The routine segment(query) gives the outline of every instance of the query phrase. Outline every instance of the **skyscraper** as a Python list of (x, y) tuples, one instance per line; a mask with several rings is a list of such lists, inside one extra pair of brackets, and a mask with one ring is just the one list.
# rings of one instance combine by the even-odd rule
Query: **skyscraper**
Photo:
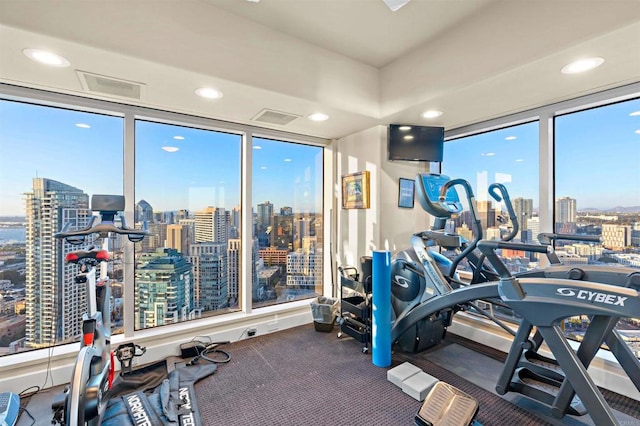
[(568, 197), (557, 198), (555, 204), (555, 219), (556, 223), (575, 223), (577, 216), (577, 204), (575, 199)]
[(194, 314), (194, 289), (191, 265), (184, 256), (175, 249), (165, 248), (160, 248), (152, 253), (144, 253), (138, 261), (135, 276), (136, 281), (135, 302), (135, 323), (138, 328), (154, 327), (192, 319)]
[(477, 201), (477, 210), (481, 223), (482, 229), (486, 230), (486, 229), (496, 226), (496, 210), (492, 205), (492, 201)]
[(73, 278), (78, 270), (76, 265), (64, 266), (64, 257), (68, 252), (80, 249), (86, 249), (90, 242), (83, 246), (73, 246), (63, 241), (56, 240), (53, 235), (60, 230), (65, 223), (70, 222), (72, 229), (86, 227), (91, 213), (88, 208), (89, 198), (82, 190), (57, 181), (45, 178), (33, 178), (33, 191), (25, 194), (26, 210), (26, 342), (29, 347), (37, 348), (76, 337), (81, 334), (81, 314), (85, 311), (86, 297), (84, 285), (74, 283)]
[(274, 213), (274, 208), (273, 204), (268, 201), (263, 202), (265, 203), (258, 204), (257, 209), (257, 234), (265, 232), (270, 225)]
[(520, 230), (524, 231), (528, 230), (528, 222), (533, 216), (533, 199), (526, 199), (519, 197), (512, 200), (513, 208), (517, 218)]
[(183, 224), (179, 224), (177, 225), (173, 224), (171, 225), (167, 225), (166, 230), (166, 247), (175, 249), (184, 254), (189, 254), (189, 247), (191, 239), (190, 233), (190, 229), (189, 225)]
[(227, 243), (228, 239), (228, 215), (224, 208), (214, 207), (210, 206), (195, 213), (195, 243), (206, 242)]
[(135, 221), (136, 223), (145, 221), (149, 223), (153, 222), (154, 219), (153, 214), (153, 208), (148, 202), (144, 200), (140, 200), (135, 207)]
[(223, 243), (197, 243), (190, 246), (189, 251), (189, 261), (193, 266), (194, 289), (195, 305), (196, 309), (207, 312), (221, 309), (228, 306), (228, 275), (227, 244)]

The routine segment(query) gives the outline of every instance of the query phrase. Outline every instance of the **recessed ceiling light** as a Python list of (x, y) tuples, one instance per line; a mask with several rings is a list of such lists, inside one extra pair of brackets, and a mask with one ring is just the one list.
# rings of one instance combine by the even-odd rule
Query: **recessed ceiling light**
[(522, 159), (517, 159), (514, 161), (519, 162), (523, 162), (526, 160)]
[(289, 158), (285, 158), (284, 161), (285, 162), (290, 162), (293, 160)]
[(179, 149), (178, 147), (168, 146), (163, 146), (162, 149), (163, 150), (171, 153), (179, 151)]
[(262, 170), (266, 170), (268, 168), (266, 166), (262, 166), (260, 167)]
[(223, 93), (220, 91), (216, 89), (206, 87), (202, 87), (195, 90), (195, 93), (202, 97), (210, 99), (219, 99), (223, 97)]
[(411, 130), (411, 126), (400, 126), (398, 129), (401, 131), (407, 131)]
[(640, 134), (640, 129), (638, 130), (635, 131), (636, 134)]
[(506, 139), (504, 140), (514, 140), (518, 138), (515, 136), (508, 136), (504, 138)]
[(262, 148), (262, 147), (258, 145), (255, 145), (254, 144), (253, 149), (257, 150), (261, 150)]
[(173, 136), (173, 139), (178, 140), (184, 140), (184, 137), (179, 135), (175, 135), (177, 136)]
[(83, 123), (76, 123), (75, 126), (81, 128), (85, 128), (87, 129), (91, 127), (90, 125)]
[(493, 152), (489, 152), (487, 153), (483, 153), (480, 155), (485, 156), (495, 156), (495, 153)]
[(599, 66), (604, 62), (604, 58), (600, 57), (594, 57), (590, 58), (586, 58), (575, 61), (564, 66), (561, 70), (562, 73), (567, 74), (572, 74), (584, 72), (595, 68)]
[(640, 111), (636, 111), (629, 114), (631, 116), (640, 116)]
[(54, 53), (42, 50), (36, 49), (23, 49), (23, 54), (29, 58), (33, 60), (50, 66), (59, 67), (66, 67), (70, 66), (70, 62), (65, 58)]
[(405, 135), (403, 138), (403, 139), (408, 140), (413, 140), (414, 138), (414, 136), (412, 135)]
[(328, 115), (320, 112), (319, 112), (308, 115), (308, 118), (313, 121), (326, 121), (329, 117)]
[(425, 118), (436, 118), (441, 116), (442, 114), (443, 116), (443, 112), (435, 110), (430, 110), (423, 112), (422, 117)]

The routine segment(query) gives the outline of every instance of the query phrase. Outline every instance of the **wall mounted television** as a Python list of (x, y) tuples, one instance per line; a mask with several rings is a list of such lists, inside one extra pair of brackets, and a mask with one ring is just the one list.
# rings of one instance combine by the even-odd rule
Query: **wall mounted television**
[(410, 161), (443, 162), (444, 127), (442, 127), (390, 124), (388, 132), (388, 159), (392, 161), (401, 160)]

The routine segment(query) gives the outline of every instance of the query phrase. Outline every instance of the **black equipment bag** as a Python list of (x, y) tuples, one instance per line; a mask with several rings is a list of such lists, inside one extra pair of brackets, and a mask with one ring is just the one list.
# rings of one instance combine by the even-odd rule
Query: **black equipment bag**
[(170, 373), (167, 372), (166, 362), (162, 361), (139, 369), (125, 375), (118, 376), (114, 384), (112, 396), (108, 403), (102, 423), (103, 426), (203, 426), (194, 391), (194, 383), (214, 373), (217, 368), (217, 364), (209, 364), (185, 366), (178, 367)]

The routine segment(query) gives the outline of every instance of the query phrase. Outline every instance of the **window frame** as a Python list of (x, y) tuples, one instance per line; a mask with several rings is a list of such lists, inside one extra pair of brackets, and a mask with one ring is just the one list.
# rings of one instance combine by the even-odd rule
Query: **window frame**
[[(242, 207), (241, 220), (242, 234), (241, 264), (250, 264), (251, 254), (250, 231), (252, 224), (251, 210), (243, 207), (252, 205), (252, 166), (252, 140), (254, 136), (286, 142), (322, 147), (323, 168), (322, 183), (322, 195), (324, 200), (331, 196), (331, 184), (329, 180), (332, 166), (330, 140), (322, 138), (215, 119), (166, 110), (162, 110), (99, 99), (94, 99), (68, 94), (58, 93), (0, 83), (0, 99), (48, 107), (52, 107), (119, 117), (124, 119), (123, 142), (123, 192), (126, 202), (124, 215), (127, 223), (134, 223), (135, 199), (135, 124), (137, 120), (236, 134), (241, 137), (241, 157), (240, 162), (241, 194), (240, 203)], [(151, 334), (152, 330), (135, 330), (134, 311), (135, 292), (134, 277), (134, 253), (133, 244), (126, 241), (124, 248), (123, 261), (126, 265), (123, 272), (123, 291), (124, 333), (115, 337), (113, 343)], [(252, 308), (251, 297), (251, 272), (241, 267), (241, 298), (239, 302), (239, 312), (221, 315), (216, 321), (222, 324), (255, 314), (272, 311), (274, 308)], [(323, 250), (323, 275), (330, 278), (330, 218), (329, 203), (323, 202), (322, 213), (324, 239)], [(204, 324), (212, 321), (209, 317), (161, 327), (161, 334), (171, 335), (182, 330), (203, 328)], [(308, 306), (308, 300), (279, 304), (276, 309), (285, 310), (289, 307)], [(56, 345), (62, 353), (73, 352), (77, 344)], [(332, 286), (325, 277), (323, 289), (325, 294), (331, 294)], [(15, 357), (18, 363), (22, 357), (20, 352), (8, 357)]]

